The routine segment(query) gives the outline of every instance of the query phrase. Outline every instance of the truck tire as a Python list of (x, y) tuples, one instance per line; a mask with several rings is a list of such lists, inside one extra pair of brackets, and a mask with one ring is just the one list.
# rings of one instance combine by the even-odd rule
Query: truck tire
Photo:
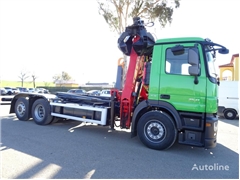
[(33, 103), (32, 110), (32, 116), (35, 123), (39, 125), (45, 125), (49, 124), (52, 120), (51, 111), (50, 105), (48, 101), (44, 99), (38, 99)]
[(237, 114), (235, 110), (233, 109), (228, 109), (224, 110), (224, 115), (225, 119), (232, 120), (234, 120), (236, 118)]
[(29, 101), (23, 97), (21, 97), (18, 99), (17, 100), (14, 107), (15, 111), (15, 113), (17, 117), (20, 121), (26, 121), (30, 119), (29, 110), (28, 112), (29, 106)]
[(174, 143), (176, 140), (177, 134), (177, 130), (175, 124), (172, 119), (169, 115), (163, 112), (155, 111), (150, 111), (152, 112), (148, 112), (142, 116), (139, 120), (137, 127), (138, 136), (143, 144), (152, 149), (161, 150), (167, 149), (171, 147)]

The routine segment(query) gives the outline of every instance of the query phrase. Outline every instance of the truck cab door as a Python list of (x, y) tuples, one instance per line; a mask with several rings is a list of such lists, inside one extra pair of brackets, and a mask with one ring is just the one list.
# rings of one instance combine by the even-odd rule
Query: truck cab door
[(161, 64), (159, 88), (159, 101), (166, 101), (173, 105), (178, 111), (199, 112), (205, 112), (206, 108), (206, 79), (204, 66), (204, 62), (201, 47), (202, 46), (191, 43), (176, 45), (177, 44), (162, 45)]

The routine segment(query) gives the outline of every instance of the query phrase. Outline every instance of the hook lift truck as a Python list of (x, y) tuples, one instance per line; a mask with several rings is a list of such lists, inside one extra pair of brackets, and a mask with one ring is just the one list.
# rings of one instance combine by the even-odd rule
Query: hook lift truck
[(39, 125), (46, 125), (56, 122), (59, 118), (68, 119), (111, 127), (113, 130), (116, 124), (115, 121), (120, 121), (120, 128), (125, 129), (131, 129), (131, 137), (138, 136), (142, 143), (148, 147), (154, 149), (161, 150), (169, 148), (177, 141), (181, 144), (207, 148), (213, 148), (217, 145), (217, 140), (218, 119), (217, 115), (218, 105), (218, 88), (219, 82), (214, 66), (216, 52), (227, 55), (228, 51), (224, 46), (215, 43), (210, 40), (197, 37), (171, 38), (156, 40), (146, 29), (147, 24), (138, 17), (134, 17), (132, 25), (128, 26), (118, 39), (118, 47), (126, 56), (130, 56), (125, 82), (123, 87), (121, 87), (123, 65), (118, 66), (116, 87), (111, 89), (111, 98), (103, 97), (80, 95), (76, 95), (65, 92), (58, 92), (55, 94), (46, 94), (20, 93), (14, 96), (11, 102), (10, 113), (15, 113), (18, 119), (22, 121), (26, 121), (32, 118), (35, 123)]

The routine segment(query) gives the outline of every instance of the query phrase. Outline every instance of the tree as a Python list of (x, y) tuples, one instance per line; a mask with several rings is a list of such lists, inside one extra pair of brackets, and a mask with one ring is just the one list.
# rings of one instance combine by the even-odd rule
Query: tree
[(35, 89), (36, 86), (35, 81), (37, 78), (37, 77), (34, 73), (30, 76), (32, 77), (33, 86)]
[[(118, 33), (119, 36), (124, 31), (127, 26), (132, 24), (132, 17), (139, 17), (145, 20), (154, 22), (157, 19), (161, 27), (165, 27), (166, 24), (172, 22), (172, 17), (174, 9), (180, 7), (180, 0), (97, 0), (99, 6), (99, 12), (104, 18), (111, 30)], [(124, 83), (127, 64), (127, 57), (123, 54), (124, 60), (124, 65), (123, 83)]]
[(18, 76), (21, 80), (21, 85), (23, 88), (24, 81), (29, 77), (27, 72), (25, 71), (21, 71), (19, 76)]
[(61, 74), (56, 74), (58, 75), (53, 76), (54, 83), (59, 83), (61, 87), (63, 83), (67, 81), (71, 80), (71, 76), (66, 72), (64, 71), (63, 70)]
[(145, 20), (151, 21), (155, 21), (157, 19), (162, 27), (165, 27), (166, 24), (172, 22), (172, 17), (174, 8), (178, 8), (180, 5), (180, 0), (124, 0), (97, 0), (99, 7), (99, 13), (103, 16), (105, 20), (112, 30), (117, 32), (119, 35), (125, 30), (126, 26), (132, 24), (132, 18), (135, 17), (139, 17)]

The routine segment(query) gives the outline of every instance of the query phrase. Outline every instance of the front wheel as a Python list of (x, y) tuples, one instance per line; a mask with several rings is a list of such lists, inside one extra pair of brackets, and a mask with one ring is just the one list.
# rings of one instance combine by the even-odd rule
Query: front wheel
[(162, 150), (170, 148), (174, 143), (176, 139), (177, 135), (177, 131), (174, 123), (171, 117), (167, 114), (163, 112), (155, 111), (150, 111), (143, 115), (139, 120), (137, 127), (138, 136), (143, 144), (150, 148), (158, 150)]
[(32, 109), (32, 116), (35, 123), (39, 125), (45, 125), (49, 124), (52, 120), (51, 111), (50, 105), (48, 101), (44, 99), (40, 99), (36, 100), (33, 104)]

